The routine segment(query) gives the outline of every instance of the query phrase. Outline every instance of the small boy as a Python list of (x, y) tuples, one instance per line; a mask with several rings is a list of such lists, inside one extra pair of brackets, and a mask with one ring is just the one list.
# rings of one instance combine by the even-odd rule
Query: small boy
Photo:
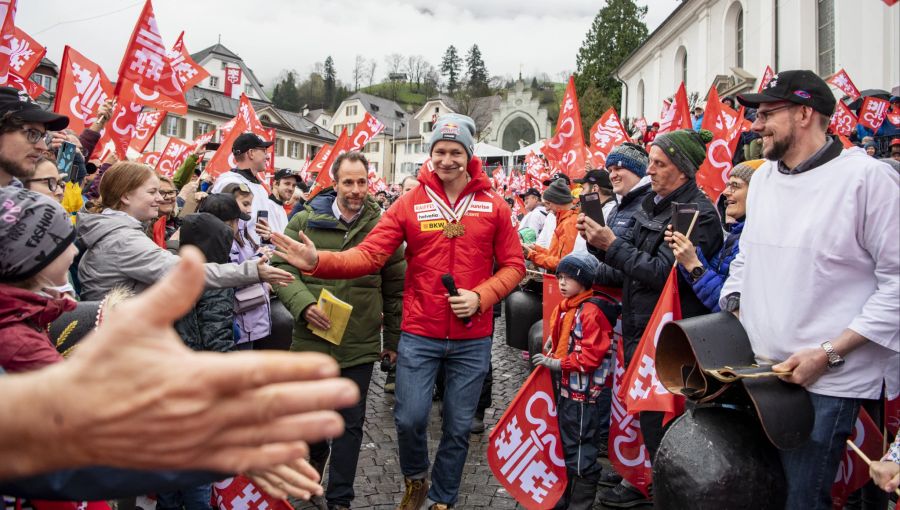
[(597, 461), (600, 443), (600, 412), (597, 402), (605, 377), (600, 365), (610, 347), (612, 327), (598, 304), (599, 298), (593, 298), (592, 285), (600, 265), (595, 257), (585, 251), (566, 255), (559, 263), (556, 274), (563, 299), (553, 312), (551, 325), (550, 348), (547, 354), (537, 353), (532, 358), (532, 364), (545, 366), (554, 372), (561, 372), (557, 406), (559, 426), (570, 486), (557, 508), (588, 510), (592, 508), (602, 467)]

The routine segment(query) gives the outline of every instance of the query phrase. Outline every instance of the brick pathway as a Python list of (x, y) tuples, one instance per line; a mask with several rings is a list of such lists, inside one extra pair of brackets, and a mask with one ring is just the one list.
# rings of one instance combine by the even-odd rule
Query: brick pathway
[[(383, 393), (384, 375), (376, 366), (367, 401), (366, 423), (355, 484), (356, 498), (353, 503), (353, 509), (395, 509), (402, 498), (403, 477), (400, 471), (397, 450), (397, 435), (393, 419), (393, 395)], [(460, 494), (456, 509), (484, 509), (489, 508), (497, 510), (520, 508), (493, 476), (487, 463), (486, 454), (488, 432), (471, 436), (469, 452), (460, 489)], [(507, 346), (504, 337), (504, 318), (497, 319), (493, 348), (493, 406), (486, 411), (485, 422), (487, 431), (493, 427), (528, 375), (530, 367), (518, 351)], [(441, 422), (436, 404), (432, 409), (429, 430), (429, 451), (433, 460), (440, 436)], [(308, 504), (297, 504), (297, 510), (305, 510), (313, 507)]]

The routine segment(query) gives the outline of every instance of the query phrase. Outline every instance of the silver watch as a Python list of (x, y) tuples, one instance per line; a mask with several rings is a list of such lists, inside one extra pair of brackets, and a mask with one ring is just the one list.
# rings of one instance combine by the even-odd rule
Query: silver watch
[(825, 350), (827, 357), (827, 364), (828, 368), (837, 368), (843, 365), (845, 361), (843, 357), (836, 353), (830, 341), (826, 341), (821, 344), (822, 349)]

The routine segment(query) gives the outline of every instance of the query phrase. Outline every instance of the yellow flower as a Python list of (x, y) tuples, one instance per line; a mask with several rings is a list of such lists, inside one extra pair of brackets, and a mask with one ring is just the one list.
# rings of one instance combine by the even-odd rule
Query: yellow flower
[(84, 204), (81, 187), (76, 183), (66, 182), (64, 194), (62, 201), (62, 205), (67, 212), (74, 213), (80, 210)]

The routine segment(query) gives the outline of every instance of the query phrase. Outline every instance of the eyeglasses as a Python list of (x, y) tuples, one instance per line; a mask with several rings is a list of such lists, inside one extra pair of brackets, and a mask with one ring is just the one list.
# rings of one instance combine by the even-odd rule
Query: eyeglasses
[(175, 190), (168, 190), (166, 191), (161, 191), (159, 192), (163, 199), (169, 199), (174, 198), (177, 196), (178, 192)]
[(779, 107), (773, 108), (765, 112), (757, 111), (757, 120), (765, 124), (770, 117), (772, 113), (789, 108), (796, 106), (800, 106), (802, 105), (790, 104), (786, 104)]
[(742, 189), (745, 185), (738, 183), (727, 182), (725, 186), (725, 190), (736, 191)]
[(54, 177), (47, 177), (45, 178), (37, 178), (27, 179), (24, 183), (38, 182), (43, 181), (51, 192), (55, 192), (60, 184), (58, 178)]
[(45, 144), (49, 145), (48, 139), (51, 135), (49, 133), (32, 128), (21, 128), (21, 130), (25, 135), (26, 138), (29, 143), (36, 144), (43, 138), (45, 140)]

